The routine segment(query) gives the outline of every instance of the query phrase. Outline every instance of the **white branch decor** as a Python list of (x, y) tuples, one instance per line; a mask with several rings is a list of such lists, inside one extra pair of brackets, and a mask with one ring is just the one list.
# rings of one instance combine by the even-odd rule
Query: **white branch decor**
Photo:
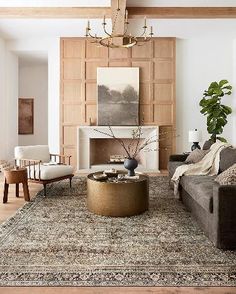
[[(108, 126), (110, 132), (106, 132), (96, 129), (93, 130), (95, 131), (102, 134), (114, 139), (115, 140), (121, 145), (125, 152), (128, 159), (134, 159), (138, 156), (141, 151), (145, 152), (156, 151), (159, 149), (157, 148), (149, 148), (149, 145), (155, 143), (155, 142), (159, 142), (166, 139), (166, 137), (159, 137), (158, 139), (157, 135), (154, 135), (145, 139), (141, 140), (142, 134), (142, 126), (138, 126), (132, 130), (132, 138), (128, 144), (124, 144), (126, 143), (120, 138), (117, 138), (114, 133), (111, 126)], [(172, 133), (172, 131), (170, 132), (164, 132), (159, 134), (159, 136), (167, 135)]]

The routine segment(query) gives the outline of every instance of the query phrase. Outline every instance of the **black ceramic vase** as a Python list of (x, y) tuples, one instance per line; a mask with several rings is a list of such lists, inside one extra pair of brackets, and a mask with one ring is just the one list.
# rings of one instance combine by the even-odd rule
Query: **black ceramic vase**
[(137, 160), (132, 158), (128, 159), (127, 158), (124, 162), (124, 166), (128, 171), (128, 176), (135, 176), (135, 174), (134, 170), (137, 168), (138, 164)]

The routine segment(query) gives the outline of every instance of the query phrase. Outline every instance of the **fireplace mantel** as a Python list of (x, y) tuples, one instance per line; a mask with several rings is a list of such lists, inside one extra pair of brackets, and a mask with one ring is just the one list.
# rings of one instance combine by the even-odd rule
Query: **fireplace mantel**
[[(96, 169), (96, 167), (92, 166), (90, 161), (91, 141), (93, 139), (113, 139), (108, 136), (99, 132), (96, 132), (95, 129), (106, 133), (110, 133), (108, 126), (81, 126), (77, 128), (77, 171), (85, 170)], [(157, 142), (151, 144), (150, 147), (152, 149), (157, 149), (157, 151), (143, 152), (143, 156), (145, 157), (145, 164), (138, 170), (143, 171), (159, 171), (159, 151), (158, 153), (159, 143)], [(117, 138), (130, 139), (132, 138), (132, 131), (138, 127), (136, 126), (112, 126), (112, 130)], [(159, 137), (159, 126), (142, 126), (142, 133), (141, 138), (144, 139), (153, 136)], [(103, 168), (107, 168), (111, 167), (108, 163), (105, 167), (103, 164)], [(101, 169), (101, 166), (98, 166), (97, 169)]]

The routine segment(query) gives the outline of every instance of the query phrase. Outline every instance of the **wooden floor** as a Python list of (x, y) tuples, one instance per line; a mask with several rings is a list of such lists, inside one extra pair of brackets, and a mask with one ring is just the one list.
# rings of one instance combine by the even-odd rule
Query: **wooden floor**
[(231, 287), (196, 287), (4, 287), (0, 288), (0, 294), (236, 294), (236, 289)]
[[(194, 294), (236, 294), (236, 288), (230, 287), (0, 287), (0, 294), (68, 294), (136, 294)], [(15, 185), (10, 185), (8, 199), (8, 203), (4, 204), (2, 203), (4, 179), (2, 173), (0, 173), (0, 224), (8, 218), (15, 214), (16, 210), (23, 206), (25, 202), (23, 196), (22, 188), (20, 185), (20, 197), (18, 198), (15, 197)], [(29, 188), (31, 198), (35, 196), (36, 193), (42, 189), (42, 185), (30, 183)], [(162, 172), (154, 175), (166, 175), (166, 172)]]

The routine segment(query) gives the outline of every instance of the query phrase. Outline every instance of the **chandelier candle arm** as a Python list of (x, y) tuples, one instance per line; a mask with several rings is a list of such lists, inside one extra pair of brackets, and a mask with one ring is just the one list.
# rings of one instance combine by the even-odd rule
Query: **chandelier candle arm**
[(95, 40), (93, 43), (97, 43), (103, 46), (111, 48), (130, 48), (140, 43), (140, 46), (149, 41), (150, 41), (153, 35), (153, 26), (150, 27), (150, 33), (147, 32), (148, 27), (147, 26), (147, 17), (145, 16), (144, 20), (144, 24), (142, 28), (144, 30), (140, 36), (135, 36), (130, 33), (128, 34), (129, 25), (128, 18), (128, 11), (129, 10), (125, 9), (126, 5), (126, 0), (112, 0), (112, 12), (113, 10), (112, 19), (112, 26), (110, 34), (107, 30), (106, 25), (107, 25), (106, 21), (106, 17), (104, 14), (102, 25), (105, 36), (97, 36), (97, 34), (93, 35), (91, 33), (90, 21), (89, 20), (86, 29), (86, 37), (90, 37)]

